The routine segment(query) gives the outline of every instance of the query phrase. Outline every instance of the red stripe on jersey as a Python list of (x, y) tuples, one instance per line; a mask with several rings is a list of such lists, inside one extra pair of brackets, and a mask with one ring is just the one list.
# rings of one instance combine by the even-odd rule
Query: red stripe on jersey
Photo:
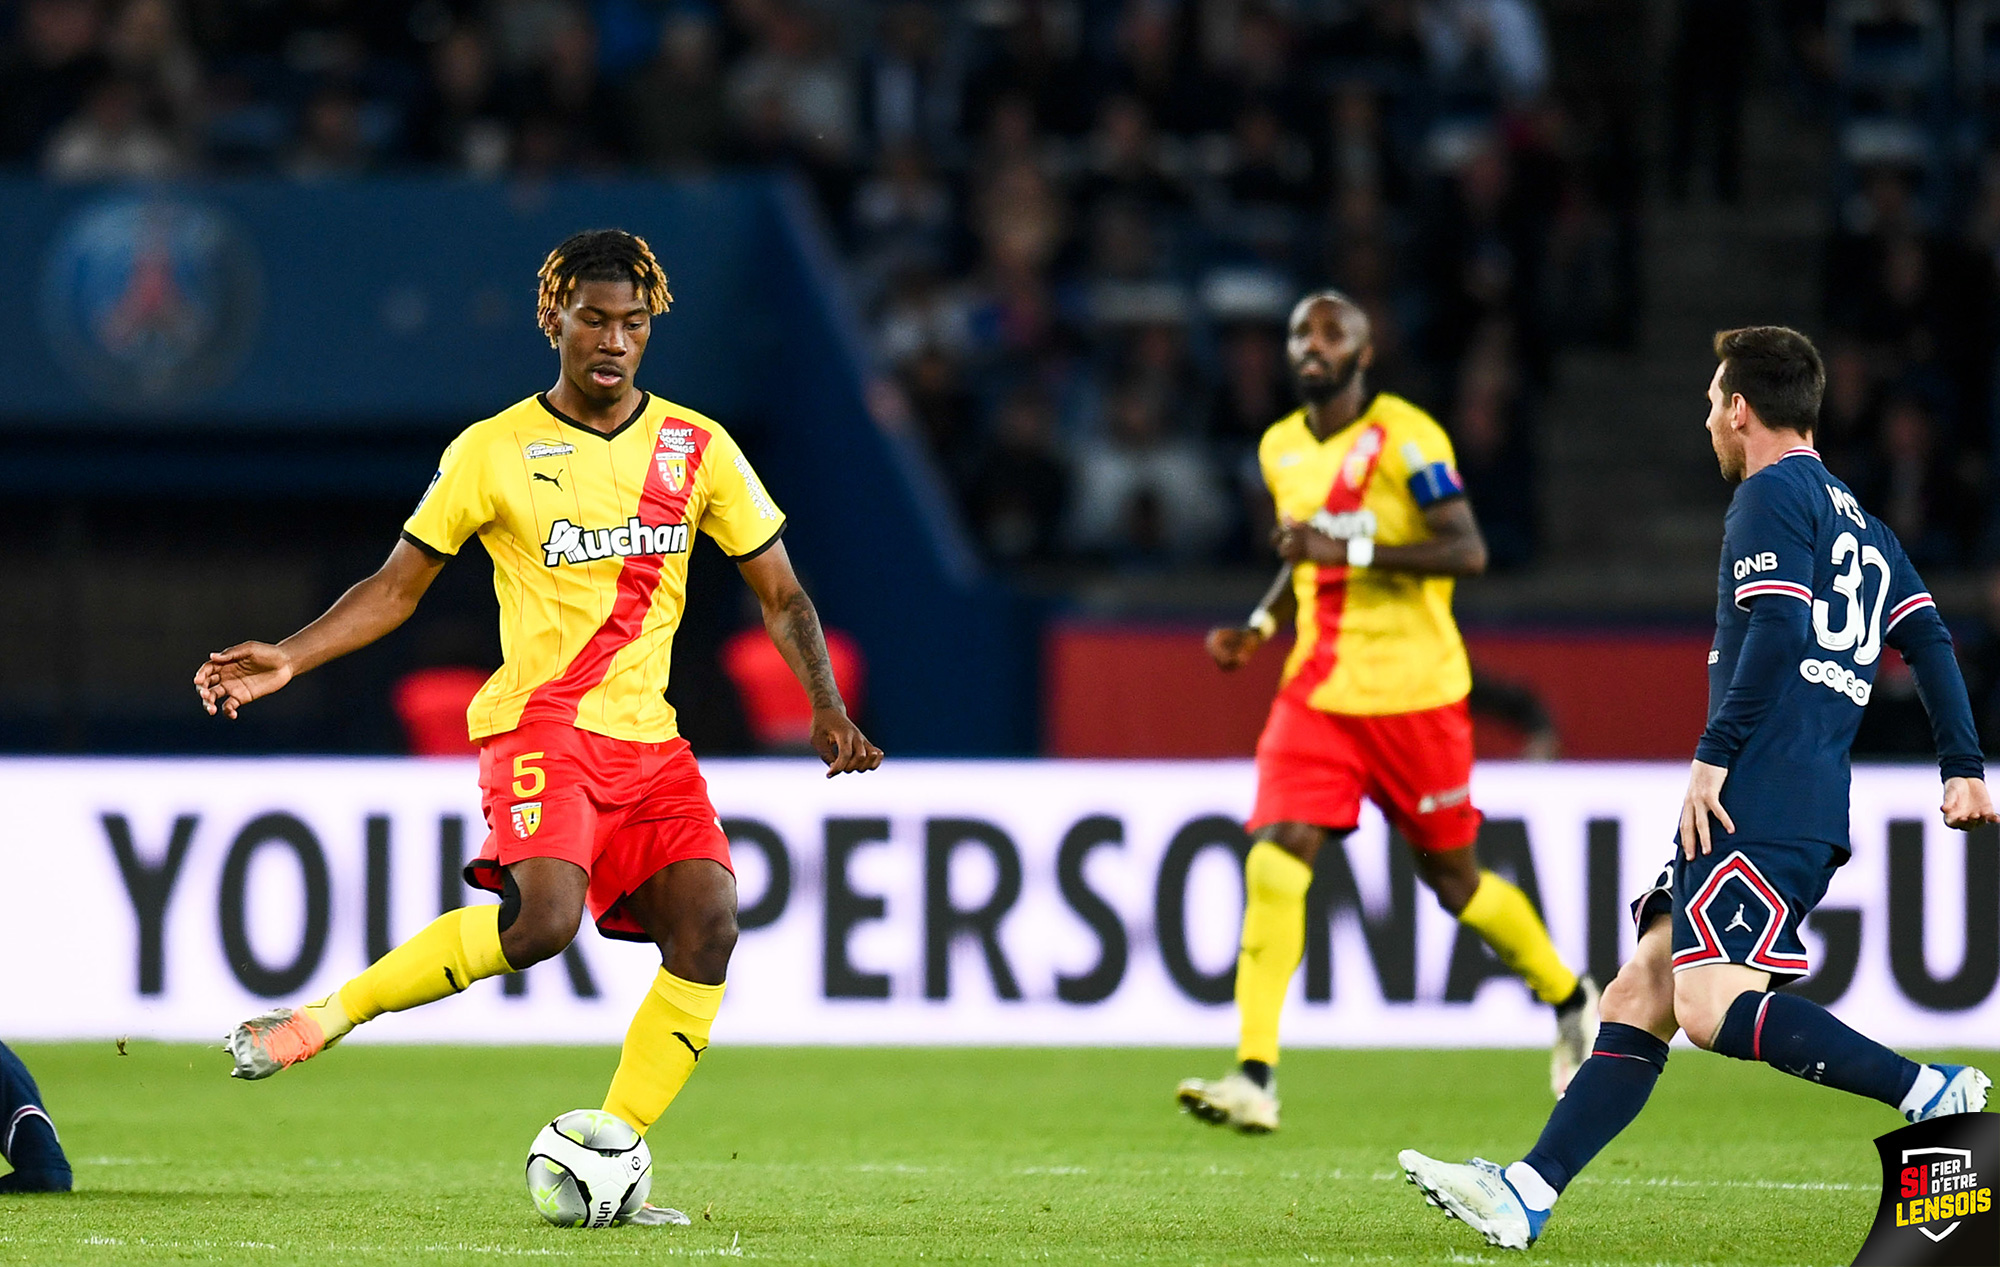
[[(1316, 633), (1312, 651), (1286, 688), (1300, 703), (1309, 703), (1312, 693), (1331, 676), (1336, 664), (1338, 638), (1346, 596), (1350, 568), (1318, 565), (1314, 602)], [(1377, 467), (1386, 436), (1385, 428), (1376, 423), (1357, 437), (1331, 487), (1323, 508), (1333, 515), (1361, 510), (1368, 485)], [(1347, 477), (1349, 465), (1372, 443), (1372, 448), (1365, 453), (1365, 464), (1351, 481)]]
[(1934, 598), (1927, 592), (1921, 592), (1908, 598), (1892, 609), (1885, 631), (1893, 630), (1900, 621), (1915, 611), (1927, 606), (1935, 608)]
[[(522, 710), (520, 724), (535, 720), (555, 720), (574, 726), (582, 697), (602, 683), (616, 654), (638, 636), (650, 610), (666, 555), (634, 555), (622, 560), (612, 611), (560, 674), (534, 690)], [(691, 429), (694, 452), (685, 456), (685, 475), (678, 490), (668, 488), (662, 472), (664, 455), (658, 449), (650, 456), (636, 514), (641, 521), (653, 525), (682, 523), (710, 437), (707, 431), (697, 426)], [(666, 418), (661, 423), (661, 435), (679, 420)]]
[(1766, 595), (1779, 595), (1793, 597), (1806, 602), (1812, 602), (1812, 591), (1806, 586), (1786, 581), (1769, 580), (1745, 583), (1734, 591), (1734, 601), (1740, 608), (1748, 598)]

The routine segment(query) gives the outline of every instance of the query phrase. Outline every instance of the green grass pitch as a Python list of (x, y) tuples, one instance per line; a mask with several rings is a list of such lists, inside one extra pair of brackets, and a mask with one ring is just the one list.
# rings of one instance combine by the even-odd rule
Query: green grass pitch
[(614, 1049), (346, 1047), (261, 1085), (232, 1083), (220, 1051), (183, 1045), (19, 1045), (41, 1082), (77, 1168), (76, 1194), (0, 1198), (0, 1263), (224, 1262), (241, 1265), (644, 1261), (719, 1256), (812, 1263), (1017, 1262), (1204, 1264), (1301, 1263), (1848, 1264), (1865, 1233), (1880, 1191), (1872, 1138), (1901, 1124), (1888, 1109), (1755, 1067), (1678, 1050), (1645, 1115), (1572, 1187), (1548, 1233), (1527, 1259), (1499, 1252), (1423, 1204), (1395, 1167), (1398, 1148), (1511, 1159), (1532, 1142), (1547, 1112), (1546, 1055), (1529, 1052), (1291, 1052), (1282, 1070), (1286, 1128), (1274, 1137), (1242, 1138), (1177, 1114), (1171, 1092), (1179, 1076), (1220, 1072), (1227, 1053), (1156, 1050), (716, 1049), (654, 1132), (655, 1200), (690, 1212), (691, 1229), (558, 1230), (540, 1223), (525, 1195), (520, 1168), (533, 1132), (561, 1110), (596, 1105), (617, 1057)]

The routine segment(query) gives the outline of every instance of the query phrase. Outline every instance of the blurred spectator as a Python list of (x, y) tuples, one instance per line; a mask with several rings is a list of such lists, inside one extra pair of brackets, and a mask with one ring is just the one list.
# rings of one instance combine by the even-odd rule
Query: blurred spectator
[(959, 147), (961, 71), (946, 54), (942, 23), (937, 10), (923, 0), (899, 0), (883, 14), (880, 43), (863, 58), (859, 104), (865, 135), (878, 154), (896, 146), (949, 155)]
[(948, 477), (961, 481), (970, 474), (978, 445), (974, 399), (961, 382), (959, 362), (936, 345), (923, 348), (905, 363), (901, 380), (912, 413), (929, 444), (931, 452)]
[(481, 27), (460, 23), (438, 42), (431, 56), (431, 78), (408, 129), (413, 157), (474, 175), (491, 176), (501, 172), (510, 158), (512, 132), (499, 88), (492, 48)]
[(733, 70), (727, 80), (728, 100), (753, 148), (766, 155), (795, 157), (825, 174), (841, 167), (851, 158), (855, 134), (855, 109), (849, 76), (832, 51), (819, 16), (789, 3), (773, 3), (760, 33), (761, 41)]
[(1044, 394), (1034, 386), (1021, 386), (1011, 393), (998, 411), (994, 439), (974, 467), (965, 495), (974, 529), (989, 558), (1007, 564), (1045, 561), (1055, 556), (1068, 501), (1069, 476), (1056, 451), (1052, 413)]
[(1141, 566), (1199, 561), (1218, 544), (1227, 526), (1227, 510), (1212, 467), (1194, 445), (1167, 435), (1166, 402), (1159, 391), (1138, 380), (1128, 380), (1113, 392), (1108, 403), (1106, 436), (1081, 447), (1077, 464), (1077, 493), (1073, 504), (1072, 537), (1078, 548), (1098, 553), (1116, 564)]
[(1525, 565), (1534, 555), (1537, 513), (1533, 431), (1528, 388), (1523, 384), (1512, 350), (1512, 325), (1502, 317), (1485, 322), (1471, 341), (1459, 369), (1457, 385), (1447, 419), (1461, 473), (1488, 544), (1491, 569), (1502, 570)]
[(1754, 10), (1742, 0), (1682, 0), (1678, 30), (1671, 68), (1668, 185), (1675, 198), (1685, 198), (1696, 160), (1697, 132), (1705, 121), (1716, 196), (1731, 205), (1740, 200), (1743, 96), (1748, 79), (1747, 68), (1754, 44)]
[(1080, 54), (1075, 9), (1052, 0), (1025, 0), (994, 11), (1005, 16), (998, 41), (977, 61), (968, 82), (964, 117), (975, 131), (984, 132), (996, 104), (1005, 98), (1020, 98), (1028, 102), (1037, 125), (1061, 137), (1077, 137), (1089, 127), (1096, 93)]
[(952, 248), (956, 220), (954, 201), (947, 186), (933, 176), (920, 149), (911, 141), (895, 142), (884, 151), (877, 173), (859, 187), (852, 215), (856, 262), (871, 290), (879, 289), (881, 279), (898, 273), (942, 269)]
[(1546, 38), (1538, 12), (1527, 0), (1432, 0), (1422, 8), (1422, 34), (1431, 72), (1454, 98), (1467, 103), (1487, 96), (1496, 101), (1518, 102), (1540, 95), (1548, 79)]
[(599, 74), (596, 30), (585, 16), (577, 12), (553, 27), (544, 57), (522, 87), (519, 105), (524, 160), (544, 169), (605, 169), (618, 163), (628, 142), (619, 97)]
[(1871, 510), (1892, 528), (1918, 567), (1954, 566), (1979, 525), (1974, 517), (1980, 505), (1976, 487), (1960, 467), (1957, 448), (1943, 444), (1932, 408), (1917, 394), (1895, 393), (1884, 404), (1876, 451), (1866, 467), (1858, 492)]
[(180, 167), (180, 157), (168, 131), (148, 115), (145, 96), (133, 80), (118, 75), (104, 80), (91, 90), (81, 112), (59, 127), (49, 141), (43, 163), (50, 176), (65, 180), (143, 179), (167, 176)]
[(313, 98), (305, 107), (301, 132), (285, 167), (294, 180), (315, 181), (355, 176), (367, 170), (372, 158), (362, 132), (360, 105), (351, 92), (340, 88), (328, 88)]
[(200, 126), (204, 85), (200, 61), (182, 26), (180, 16), (170, 0), (128, 0), (117, 10), (105, 38), (105, 52), (113, 68), (140, 89), (146, 108), (169, 134), (175, 147), (184, 152), (194, 143)]
[(628, 91), (626, 108), (633, 136), (633, 157), (643, 166), (671, 171), (705, 168), (721, 160), (726, 149), (729, 129), (728, 109), (723, 91), (716, 24), (698, 12), (681, 12), (662, 25), (658, 54), (634, 79)]
[(1097, 127), (1091, 138), (1088, 165), (1080, 190), (1086, 214), (1094, 214), (1109, 202), (1116, 201), (1131, 205), (1147, 216), (1179, 208), (1186, 202), (1186, 189), (1166, 168), (1147, 106), (1135, 95), (1121, 94), (1110, 97), (1100, 111)]
[(0, 67), (0, 159), (23, 161), (39, 158), (50, 135), (66, 120), (73, 118), (93, 88), (101, 84), (107, 66), (99, 51), (101, 28), (98, 5), (92, 0), (26, 0), (19, 8), (14, 42)]

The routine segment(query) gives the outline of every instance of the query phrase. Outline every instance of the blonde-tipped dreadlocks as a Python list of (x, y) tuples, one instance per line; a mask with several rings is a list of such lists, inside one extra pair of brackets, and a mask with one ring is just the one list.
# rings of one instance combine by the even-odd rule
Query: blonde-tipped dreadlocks
[(631, 281), (651, 314), (665, 313), (672, 301), (667, 276), (644, 239), (617, 228), (576, 233), (551, 251), (538, 273), (538, 323), (555, 347), (560, 313), (581, 281)]

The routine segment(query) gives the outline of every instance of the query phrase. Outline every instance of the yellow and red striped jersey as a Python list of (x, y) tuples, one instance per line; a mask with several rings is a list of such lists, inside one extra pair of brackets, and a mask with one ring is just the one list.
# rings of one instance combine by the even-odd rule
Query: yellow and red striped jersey
[[(1372, 568), (1326, 567), (1303, 561), (1292, 572), (1298, 611), (1296, 644), (1285, 666), (1282, 689), (1321, 711), (1355, 716), (1414, 712), (1453, 703), (1469, 694), (1470, 676), (1465, 649), (1451, 612), (1454, 579)], [(1428, 505), (1463, 493), (1448, 435), (1428, 414), (1400, 397), (1379, 393), (1359, 419), (1322, 442), (1312, 434), (1303, 408), (1271, 426), (1260, 443), (1259, 462), (1279, 514), (1303, 521), (1325, 510), (1338, 535), (1367, 536), (1386, 546), (1414, 543), (1431, 535), (1423, 514)]]
[(717, 422), (648, 393), (632, 417), (613, 432), (602, 433), (563, 416), (539, 394), (468, 428), (447, 448), (431, 485), (405, 525), (404, 536), (434, 556), (454, 555), (468, 538), (477, 535), (493, 561), (504, 663), (481, 688), (467, 711), (469, 734), (476, 740), (537, 720), (554, 720), (613, 738), (658, 743), (677, 735), (674, 709), (664, 700), (674, 633), (682, 620), (692, 531), (699, 528), (737, 560), (753, 557), (778, 539), (785, 522), (734, 440)]

